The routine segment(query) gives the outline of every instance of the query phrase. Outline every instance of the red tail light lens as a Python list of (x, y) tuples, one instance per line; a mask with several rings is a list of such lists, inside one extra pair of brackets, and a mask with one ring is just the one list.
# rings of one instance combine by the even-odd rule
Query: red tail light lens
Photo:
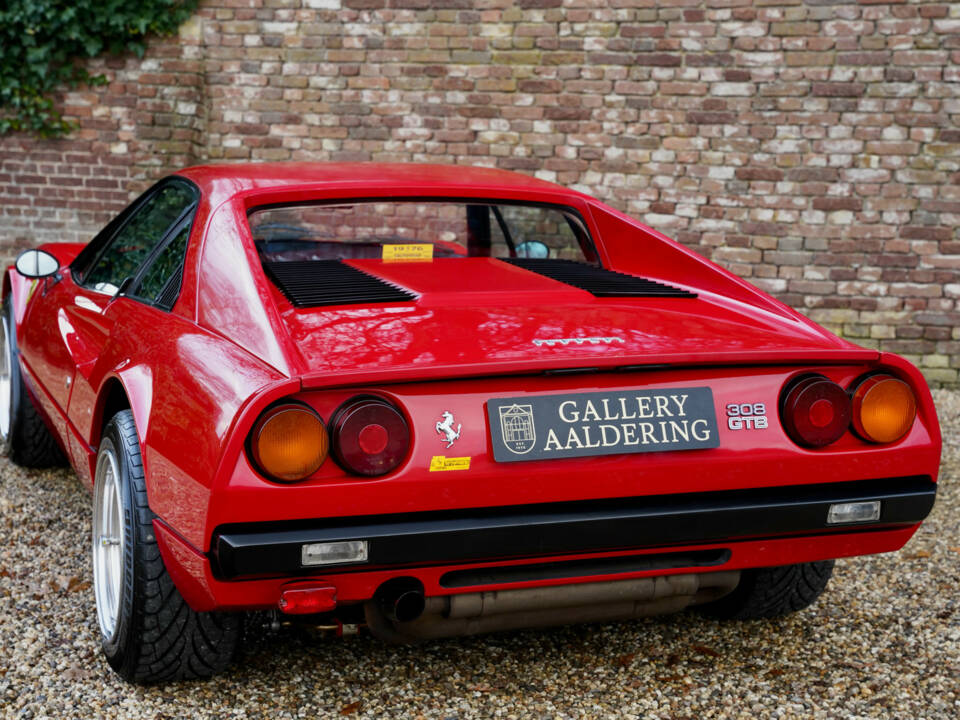
[(888, 375), (873, 375), (862, 381), (853, 392), (852, 404), (854, 429), (862, 438), (875, 443), (891, 443), (903, 437), (912, 426), (916, 415), (917, 403), (913, 392), (905, 382)]
[(383, 475), (395, 469), (405, 458), (410, 446), (410, 432), (404, 417), (393, 405), (379, 398), (369, 397), (356, 397), (348, 401), (337, 410), (331, 421), (331, 425), (334, 457), (340, 465), (350, 472), (367, 476)]
[(781, 421), (787, 433), (793, 441), (799, 445), (817, 448), (826, 446), (838, 440), (848, 429), (851, 419), (851, 402), (846, 392), (837, 384), (821, 376), (812, 376), (803, 379), (787, 388), (781, 403)]

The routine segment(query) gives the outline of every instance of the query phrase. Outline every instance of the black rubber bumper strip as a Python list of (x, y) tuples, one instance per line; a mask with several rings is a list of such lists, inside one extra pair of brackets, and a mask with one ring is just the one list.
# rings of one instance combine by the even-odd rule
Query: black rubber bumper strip
[[(733, 542), (747, 538), (857, 530), (874, 530), (921, 522), (933, 507), (937, 485), (927, 477), (906, 477), (850, 482), (537, 505), (472, 510), (309, 520), (283, 523), (257, 523), (223, 526), (214, 533), (212, 559), (215, 573), (224, 579), (313, 574), (339, 569), (469, 562), (490, 559), (538, 556), (701, 543)], [(368, 561), (361, 565), (302, 567), (301, 546), (307, 543), (327, 543), (348, 540), (368, 541)], [(877, 522), (861, 525), (827, 525), (827, 515), (830, 504), (880, 500), (882, 514)]]

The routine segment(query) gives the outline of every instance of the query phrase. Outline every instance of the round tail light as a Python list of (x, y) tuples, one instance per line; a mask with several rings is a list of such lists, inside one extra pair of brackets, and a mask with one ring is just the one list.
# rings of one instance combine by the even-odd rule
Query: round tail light
[(327, 457), (329, 445), (327, 433), (321, 418), (309, 407), (294, 403), (287, 403), (268, 409), (258, 420), (251, 433), (250, 448), (255, 463), (262, 472), (275, 479), (285, 481), (296, 481), (304, 479), (315, 472)]
[(786, 389), (781, 405), (781, 421), (787, 433), (793, 441), (799, 445), (817, 448), (826, 446), (838, 440), (849, 428), (851, 417), (851, 404), (847, 393), (837, 384), (821, 376), (813, 376), (802, 379)]
[(912, 426), (916, 415), (917, 406), (915, 394), (906, 383), (889, 375), (874, 375), (865, 379), (857, 385), (852, 395), (853, 425), (858, 435), (872, 443), (891, 443), (903, 437)]
[(382, 399), (373, 397), (356, 397), (349, 400), (337, 410), (331, 421), (331, 428), (334, 456), (338, 463), (348, 471), (359, 475), (374, 476), (386, 474), (396, 468), (405, 458), (410, 446), (410, 432), (404, 417), (394, 406)]

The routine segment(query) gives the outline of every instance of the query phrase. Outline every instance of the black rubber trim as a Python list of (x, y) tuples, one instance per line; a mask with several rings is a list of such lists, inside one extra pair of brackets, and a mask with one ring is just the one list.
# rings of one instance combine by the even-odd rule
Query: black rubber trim
[(623, 556), (594, 559), (489, 567), (451, 571), (442, 575), (439, 582), (442, 587), (453, 588), (589, 576), (597, 576), (633, 572), (716, 566), (724, 564), (730, 559), (731, 553), (729, 549), (711, 549), (707, 550)]
[[(414, 514), (322, 519), (282, 523), (259, 523), (218, 527), (214, 534), (212, 558), (215, 572), (222, 578), (290, 575), (325, 572), (339, 566), (302, 568), (300, 562), (303, 543), (368, 540), (368, 562), (361, 568), (477, 561), (491, 559), (719, 542), (749, 538), (870, 529), (918, 523), (928, 515), (935, 501), (936, 484), (926, 475), (901, 478), (579, 502)], [(826, 520), (830, 503), (881, 500), (882, 506), (880, 521), (866, 525), (827, 525)]]
[(563, 259), (517, 258), (500, 258), (500, 260), (560, 282), (586, 291), (597, 297), (660, 297), (697, 298), (695, 293), (660, 282), (576, 261)]
[(401, 302), (408, 302), (418, 298), (415, 294), (390, 284), (383, 280), (337, 260), (310, 260), (306, 261), (263, 262), (263, 269), (292, 304), (297, 307), (314, 307), (332, 305)]

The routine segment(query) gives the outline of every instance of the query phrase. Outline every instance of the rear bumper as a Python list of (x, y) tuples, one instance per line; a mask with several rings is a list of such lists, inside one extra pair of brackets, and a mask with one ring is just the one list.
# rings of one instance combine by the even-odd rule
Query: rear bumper
[[(451, 588), (503, 582), (532, 581), (695, 567), (727, 567), (731, 552), (722, 547), (708, 553), (690, 553), (690, 546), (731, 545), (749, 540), (804, 538), (819, 535), (852, 535), (912, 527), (927, 517), (935, 501), (936, 485), (929, 477), (917, 476), (830, 484), (795, 486), (465, 511), (357, 518), (223, 526), (215, 532), (210, 561), (213, 577), (222, 580), (293, 577), (391, 570), (421, 566), (537, 558), (537, 564), (489, 566), (473, 577), (468, 570), (451, 570), (439, 576), (440, 587)], [(301, 566), (302, 544), (364, 539), (368, 544), (368, 562), (361, 565), (306, 567)], [(828, 525), (826, 516), (832, 503), (880, 501), (880, 519), (867, 525)], [(627, 551), (646, 550), (642, 559), (626, 556), (612, 563), (608, 556), (596, 562), (543, 563), (544, 557)], [(787, 563), (773, 556), (764, 565)], [(651, 554), (655, 548), (668, 551)]]

